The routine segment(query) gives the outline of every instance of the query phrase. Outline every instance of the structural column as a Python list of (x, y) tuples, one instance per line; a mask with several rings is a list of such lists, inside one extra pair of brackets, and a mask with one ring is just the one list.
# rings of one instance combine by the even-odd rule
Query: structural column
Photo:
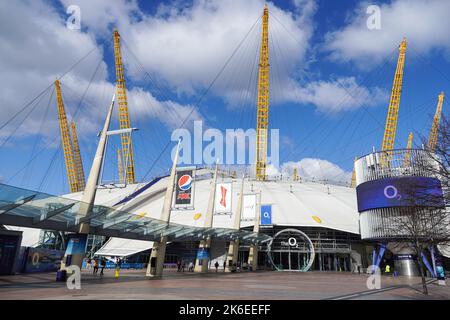
[[(146, 276), (150, 278), (161, 277), (163, 272), (163, 267), (164, 263), (167, 240), (167, 236), (162, 236), (159, 242), (155, 241), (152, 248), (148, 265), (147, 267)], [(169, 178), (164, 200), (161, 216), (160, 220), (165, 222), (169, 227), (170, 216), (172, 207), (173, 195), (175, 183), (176, 173), (176, 169), (179, 155), (180, 141), (178, 141), (177, 147), (174, 160)]]
[[(227, 255), (226, 262), (228, 266), (229, 267), (224, 270), (227, 272), (231, 272), (233, 269), (233, 264), (237, 262), (239, 246), (239, 239), (235, 239), (231, 241), (230, 242), (230, 243)], [(239, 196), (238, 204), (234, 222), (234, 229), (239, 230), (240, 228), (240, 224), (242, 212), (243, 202), (244, 184), (244, 180), (245, 178), (243, 176), (242, 181), (241, 188)]]
[[(249, 266), (251, 266), (252, 270), (256, 272), (258, 265), (258, 246), (256, 243), (250, 245), (248, 261)], [(260, 191), (259, 196), (259, 198), (257, 202), (257, 205), (255, 218), (255, 222), (253, 230), (254, 233), (259, 233), (260, 224), (261, 208), (261, 202), (262, 196)]]
[[(206, 239), (200, 241), (199, 250), (196, 258), (194, 270), (196, 272), (201, 272), (203, 273), (208, 272), (208, 269), (210, 258), (211, 237), (207, 235), (207, 239)], [(212, 184), (209, 197), (208, 205), (205, 217), (204, 228), (212, 228), (213, 222), (213, 215), (215, 196), (217, 179), (218, 163), (216, 163)]]

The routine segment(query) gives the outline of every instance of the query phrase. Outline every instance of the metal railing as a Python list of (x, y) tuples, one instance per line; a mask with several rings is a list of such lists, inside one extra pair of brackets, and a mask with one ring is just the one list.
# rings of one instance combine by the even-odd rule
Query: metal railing
[(356, 177), (357, 186), (358, 185), (364, 182), (393, 177), (408, 176), (435, 177), (433, 168), (437, 169), (438, 165), (436, 161), (432, 156), (429, 151), (421, 149), (397, 149), (388, 151), (374, 152), (359, 158), (355, 161)]

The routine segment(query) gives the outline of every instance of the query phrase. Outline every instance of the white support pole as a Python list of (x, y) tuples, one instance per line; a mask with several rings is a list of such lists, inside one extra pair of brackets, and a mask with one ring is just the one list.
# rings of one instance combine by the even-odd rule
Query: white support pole
[[(256, 271), (258, 266), (258, 245), (256, 244), (251, 244), (250, 247), (249, 251), (248, 264), (252, 267), (252, 271)], [(262, 192), (260, 191), (258, 199), (255, 217), (255, 222), (253, 230), (254, 233), (259, 233), (260, 226), (261, 206)]]
[[(213, 222), (213, 216), (214, 206), (216, 191), (217, 178), (218, 166), (218, 160), (217, 160), (213, 178), (211, 189), (210, 191), (208, 205), (205, 217), (204, 228), (212, 228)], [(211, 244), (211, 237), (207, 235), (207, 238), (200, 241), (199, 247), (199, 251), (203, 250), (207, 252), (200, 260), (197, 256), (194, 271), (204, 273), (208, 271), (209, 260), (210, 260), (209, 252)]]
[[(81, 218), (86, 217), (93, 208), (100, 174), (106, 147), (107, 137), (107, 133), (110, 125), (115, 99), (115, 94), (112, 99), (107, 115), (94, 158), (83, 195), (81, 201), (79, 209), (77, 214), (77, 218)], [(75, 250), (68, 252), (67, 248), (61, 265), (61, 270), (64, 270), (70, 256), (70, 265), (76, 265), (81, 268), (83, 260), (85, 254), (87, 235), (89, 232), (90, 227), (89, 222), (84, 222), (79, 225), (78, 233), (79, 235), (78, 241), (74, 242), (74, 246), (68, 246), (69, 250)]]
[[(235, 240), (230, 241), (227, 257), (227, 261), (228, 267), (224, 270), (228, 272), (234, 270), (233, 264), (237, 263), (238, 254), (239, 248), (239, 239), (235, 239)], [(244, 184), (245, 176), (243, 176), (241, 186), (238, 203), (237, 210), (235, 216), (233, 228), (237, 230), (241, 229), (240, 228), (241, 217), (242, 215), (244, 191)]]
[[(167, 241), (167, 236), (162, 236), (159, 242), (154, 242), (146, 272), (146, 276), (150, 278), (161, 277), (163, 272), (163, 267), (165, 256), (166, 247)], [(179, 140), (177, 146), (174, 160), (172, 166), (171, 173), (169, 177), (162, 210), (160, 219), (168, 224), (169, 224), (172, 206), (176, 175), (176, 169), (178, 161), (179, 155), (179, 151), (181, 140)]]

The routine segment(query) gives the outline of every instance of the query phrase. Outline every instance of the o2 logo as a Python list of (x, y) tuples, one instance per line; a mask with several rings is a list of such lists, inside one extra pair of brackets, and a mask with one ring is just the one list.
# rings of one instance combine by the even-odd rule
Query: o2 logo
[(296, 238), (292, 237), (291, 237), (286, 241), (281, 241), (281, 245), (285, 247), (289, 246), (295, 248), (299, 247), (298, 246), (298, 243)]
[(39, 268), (39, 266), (40, 256), (38, 252), (35, 252), (32, 257), (32, 265), (38, 268)]
[(384, 188), (384, 196), (388, 199), (394, 199), (401, 200), (402, 197), (401, 196), (398, 192), (398, 190), (395, 186), (391, 185), (389, 185)]
[(67, 18), (66, 23), (66, 27), (71, 30), (80, 30), (81, 28), (81, 10), (79, 6), (75, 5), (71, 5), (66, 9), (66, 14), (71, 15)]

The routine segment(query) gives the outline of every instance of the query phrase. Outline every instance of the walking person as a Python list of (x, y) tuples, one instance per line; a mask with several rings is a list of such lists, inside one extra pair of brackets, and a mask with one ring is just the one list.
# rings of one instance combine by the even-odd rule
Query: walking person
[(182, 262), (182, 272), (186, 271), (185, 270), (186, 264), (183, 260)]
[(216, 261), (214, 266), (215, 266), (216, 272), (217, 274), (219, 265), (218, 261)]
[(385, 273), (388, 274), (390, 273), (390, 266), (388, 263), (385, 268)]
[(104, 269), (106, 266), (106, 259), (103, 257), (101, 260), (101, 270), (100, 274), (102, 277), (104, 273)]
[(181, 262), (179, 259), (177, 262), (177, 272), (180, 272), (181, 270)]
[(93, 273), (95, 276), (98, 272), (99, 267), (99, 263), (97, 258), (94, 258), (94, 264)]
[(86, 269), (89, 270), (91, 269), (91, 260), (89, 257), (86, 262)]
[(226, 260), (224, 260), (223, 263), (223, 269), (225, 273), (226, 267)]

